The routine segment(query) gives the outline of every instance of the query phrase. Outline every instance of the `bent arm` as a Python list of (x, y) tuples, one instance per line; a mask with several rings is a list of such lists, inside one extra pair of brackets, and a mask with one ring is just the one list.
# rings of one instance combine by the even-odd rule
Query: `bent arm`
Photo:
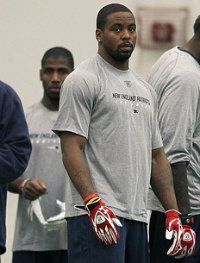
[(41, 180), (37, 179), (26, 179), (22, 176), (20, 176), (20, 177), (13, 181), (8, 184), (8, 190), (13, 193), (23, 194), (23, 197), (31, 201), (32, 201), (38, 198), (42, 195), (47, 193), (47, 186), (45, 182)]
[(153, 190), (157, 197), (161, 203), (165, 210), (174, 209), (178, 210), (178, 208), (175, 194), (174, 190), (173, 179), (170, 165), (165, 155), (163, 147), (162, 148), (158, 148), (153, 150), (152, 153), (152, 163), (151, 180), (150, 182)]
[(31, 144), (29, 138), (28, 130), (21, 102), (17, 95), (13, 92), (8, 92), (3, 95), (0, 99), (1, 104), (0, 115), (0, 184), (4, 185), (10, 182), (18, 177), (23, 173), (27, 166), (31, 151)]
[(13, 193), (22, 194), (22, 190), (21, 187), (24, 181), (25, 180), (23, 176), (18, 177), (16, 180), (15, 180), (9, 183), (8, 186), (8, 190)]
[(87, 196), (93, 193), (95, 193), (95, 189), (91, 178), (89, 168), (83, 152), (87, 139), (82, 136), (69, 132), (61, 132), (61, 136), (60, 136), (62, 152), (63, 160), (64, 165), (72, 182), (77, 190), (80, 194), (83, 199)]

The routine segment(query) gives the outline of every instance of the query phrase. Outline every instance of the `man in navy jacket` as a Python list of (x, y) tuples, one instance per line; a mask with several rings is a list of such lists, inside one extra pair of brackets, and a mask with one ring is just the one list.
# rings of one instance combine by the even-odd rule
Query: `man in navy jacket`
[(21, 102), (18, 96), (13, 89), (6, 84), (0, 81), (0, 255), (6, 251), (5, 243), (6, 237), (6, 229), (5, 224), (6, 210), (7, 188), (7, 184), (22, 174), (27, 166), (31, 151), (31, 144), (29, 138), (27, 125), (25, 119), (23, 110)]

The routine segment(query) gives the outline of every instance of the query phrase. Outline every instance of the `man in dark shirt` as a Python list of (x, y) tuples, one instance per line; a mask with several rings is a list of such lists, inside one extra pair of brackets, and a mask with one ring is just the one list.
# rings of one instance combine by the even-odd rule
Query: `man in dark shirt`
[(31, 151), (31, 144), (29, 138), (28, 130), (21, 102), (18, 96), (14, 90), (6, 84), (0, 81), (0, 255), (5, 253), (6, 249), (5, 245), (6, 235), (5, 217), (6, 211), (7, 187), (7, 184), (21, 175), (27, 166)]

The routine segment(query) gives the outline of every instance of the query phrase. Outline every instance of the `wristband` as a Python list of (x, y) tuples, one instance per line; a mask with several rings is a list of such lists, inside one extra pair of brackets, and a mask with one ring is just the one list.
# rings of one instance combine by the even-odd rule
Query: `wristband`
[(180, 218), (183, 225), (189, 225), (194, 224), (194, 217), (190, 215), (186, 214), (182, 214)]
[(28, 178), (24, 180), (23, 180), (19, 186), (19, 188), (22, 194), (23, 194), (23, 192), (24, 188), (28, 181), (30, 181), (32, 180)]
[(97, 193), (94, 193), (89, 195), (83, 199), (84, 203), (87, 204), (91, 203), (95, 200), (100, 198), (99, 197)]

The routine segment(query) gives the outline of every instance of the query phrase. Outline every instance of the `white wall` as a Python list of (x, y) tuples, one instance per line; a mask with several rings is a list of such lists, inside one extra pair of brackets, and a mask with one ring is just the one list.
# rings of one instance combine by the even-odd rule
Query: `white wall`
[[(0, 27), (1, 38), (0, 43), (0, 66), (1, 80), (8, 83), (13, 86), (21, 98), (25, 108), (40, 99), (42, 94), (42, 88), (39, 79), (40, 60), (46, 50), (56, 45), (68, 47), (73, 53), (76, 65), (86, 58), (96, 53), (97, 46), (95, 38), (95, 24), (97, 12), (103, 5), (116, 1), (84, 0), (42, 0), (14, 0), (10, 1), (6, 0), (0, 0), (0, 16), (1, 20)], [(132, 58), (130, 66), (145, 77), (150, 67), (163, 51), (158, 50), (156, 51), (142, 50), (137, 46)], [(11, 248), (13, 236), (14, 221), (16, 208), (16, 196), (9, 194), (8, 202), (7, 221), (8, 230), (7, 235), (7, 245), (8, 251), (3, 257), (3, 263), (11, 263)], [(182, 5), (188, 6), (191, 11), (187, 29), (188, 37), (192, 35), (192, 28), (193, 22), (198, 14), (200, 5), (199, 0), (172, 0), (167, 2), (167, 5), (179, 6)], [(128, 0), (119, 2), (126, 5), (133, 10), (139, 5), (157, 5), (166, 6), (166, 0)]]
[[(25, 108), (40, 98), (42, 94), (42, 89), (38, 79), (39, 75), (40, 61), (43, 54), (48, 48), (57, 45), (66, 46), (73, 52), (76, 65), (81, 61), (91, 55), (95, 54), (97, 46), (95, 38), (95, 25), (96, 15), (99, 9), (106, 4), (110, 3), (113, 1), (87, 0), (82, 1), (80, 0), (27, 0), (11, 0), (13, 1), (0, 0), (0, 15), (1, 19), (0, 28), (1, 35), (0, 50), (0, 55), (1, 61), (0, 65), (1, 79), (14, 87), (22, 99)], [(136, 6), (145, 4), (152, 5), (160, 5), (165, 6), (174, 5), (186, 5), (190, 2), (189, 6), (192, 10), (191, 18), (196, 17), (199, 9), (194, 7), (200, 5), (198, 0), (172, 0), (167, 2), (163, 0), (129, 0), (125, 1), (119, 1), (134, 10)], [(156, 57), (160, 55), (160, 52), (148, 51), (141, 51), (137, 47), (132, 59), (134, 68), (141, 73), (143, 73), (143, 61), (148, 68), (153, 63)]]
[[(38, 100), (41, 96), (42, 92), (38, 77), (41, 57), (46, 50), (51, 47), (56, 45), (65, 46), (73, 52), (76, 64), (91, 55), (95, 54), (96, 50), (95, 31), (95, 19), (98, 11), (105, 3), (109, 3), (112, 1), (80, 0), (42, 0), (11, 0), (13, 1), (0, 0), (0, 13), (1, 21), (0, 25), (1, 39), (0, 45), (1, 55), (1, 61), (0, 66), (1, 78), (13, 86), (21, 97), (25, 107)], [(130, 1), (122, 1), (126, 4)]]

